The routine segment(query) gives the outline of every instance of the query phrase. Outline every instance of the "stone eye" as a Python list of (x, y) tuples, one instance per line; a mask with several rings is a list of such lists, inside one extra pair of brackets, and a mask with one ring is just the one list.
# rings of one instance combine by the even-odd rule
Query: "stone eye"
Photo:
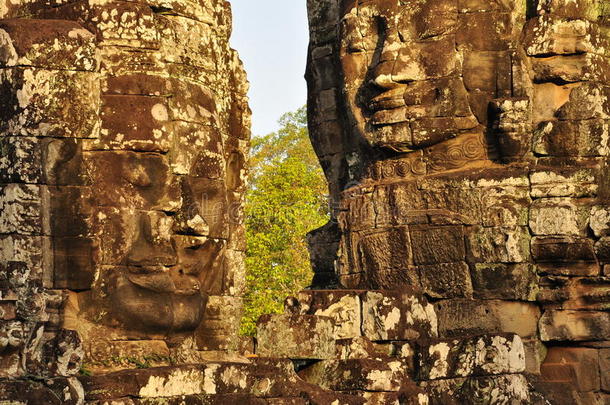
[(347, 50), (348, 53), (360, 53), (365, 51), (366, 50), (363, 39), (354, 39), (348, 43)]

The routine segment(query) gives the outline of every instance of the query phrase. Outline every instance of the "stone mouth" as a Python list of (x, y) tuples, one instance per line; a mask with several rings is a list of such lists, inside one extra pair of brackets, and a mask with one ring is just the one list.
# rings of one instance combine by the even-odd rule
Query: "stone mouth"
[(387, 92), (375, 97), (369, 102), (368, 107), (371, 111), (378, 111), (396, 109), (405, 106), (404, 98), (402, 94), (397, 94), (394, 92)]
[(404, 86), (398, 86), (398, 87), (388, 90), (374, 97), (368, 102), (367, 109), (371, 115), (370, 116), (371, 124), (378, 126), (382, 126), (395, 124), (408, 121), (412, 114), (410, 111), (410, 107), (405, 101), (404, 95), (405, 91)]
[(126, 277), (131, 283), (145, 290), (161, 293), (171, 293), (176, 295), (189, 296), (200, 294), (200, 282), (194, 276), (185, 275), (173, 276), (167, 271), (129, 273)]
[(408, 121), (407, 112), (407, 108), (403, 106), (402, 108), (383, 109), (373, 112), (370, 119), (372, 124), (376, 126), (383, 126), (396, 124)]

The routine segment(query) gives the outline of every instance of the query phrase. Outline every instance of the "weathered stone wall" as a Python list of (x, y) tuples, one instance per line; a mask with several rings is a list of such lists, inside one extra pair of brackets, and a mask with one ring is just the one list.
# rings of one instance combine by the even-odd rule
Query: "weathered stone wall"
[(250, 115), (246, 100), (247, 82), (236, 52), (228, 47), (232, 19), (227, 1), (195, 2), (85, 1), (5, 1), (0, 6), (0, 264), (0, 377), (75, 375), (80, 369), (98, 370), (181, 363), (209, 358), (226, 358), (236, 347), (244, 280), (242, 208), (249, 135)]

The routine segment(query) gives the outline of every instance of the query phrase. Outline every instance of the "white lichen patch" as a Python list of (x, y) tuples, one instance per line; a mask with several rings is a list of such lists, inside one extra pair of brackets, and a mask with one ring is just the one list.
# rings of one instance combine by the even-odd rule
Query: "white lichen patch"
[(450, 350), (449, 344), (445, 342), (443, 342), (430, 346), (428, 350), (429, 358), (434, 359), (434, 363), (431, 367), (428, 376), (429, 379), (434, 379), (447, 377), (449, 368), (448, 357)]
[(247, 375), (241, 370), (237, 367), (233, 366), (228, 366), (221, 372), (220, 379), (225, 385), (235, 387), (239, 387), (240, 390), (244, 390), (247, 386), (248, 382), (247, 379)]
[(151, 110), (151, 114), (154, 119), (158, 121), (162, 121), (163, 122), (168, 120), (169, 118), (169, 114), (166, 106), (163, 104), (158, 103), (153, 106)]
[(0, 29), (0, 65), (10, 66), (14, 66), (17, 64), (19, 57), (15, 49), (10, 36), (5, 30)]
[(392, 391), (396, 389), (396, 383), (395, 379), (391, 370), (371, 370), (367, 375), (367, 390), (376, 391)]
[(194, 395), (206, 393), (215, 393), (215, 384), (213, 392), (208, 392), (205, 385), (208, 380), (208, 372), (212, 370), (211, 374), (213, 375), (214, 370), (213, 366), (208, 366), (205, 371), (205, 376), (198, 370), (175, 370), (166, 376), (150, 376), (148, 381), (139, 391), (139, 396), (143, 398), (168, 397), (187, 395)]
[(604, 236), (610, 233), (610, 206), (594, 206), (591, 210), (590, 223), (590, 227), (593, 231), (596, 237)]
[(391, 330), (395, 329), (400, 323), (401, 319), (401, 313), (399, 309), (397, 308), (393, 308), (385, 318), (384, 322), (386, 329)]
[(429, 399), (428, 395), (420, 393), (419, 393), (417, 398), (418, 402), (419, 405), (429, 405)]
[[(357, 337), (361, 335), (360, 327), (361, 323), (360, 298), (356, 295), (345, 295), (338, 300), (338, 302), (332, 304), (325, 308), (316, 310), (315, 315), (326, 316), (331, 318), (335, 321), (334, 336), (335, 339), (344, 339)], [(332, 296), (328, 298), (332, 301)]]

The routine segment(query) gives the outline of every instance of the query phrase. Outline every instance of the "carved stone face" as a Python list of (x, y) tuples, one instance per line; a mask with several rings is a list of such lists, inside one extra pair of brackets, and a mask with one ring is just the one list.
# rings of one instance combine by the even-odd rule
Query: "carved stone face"
[[(482, 333), (513, 330), (508, 324), (511, 312), (533, 327), (517, 332), (533, 340), (571, 345), (575, 341), (604, 339), (601, 317), (606, 305), (594, 301), (598, 290), (606, 289), (610, 265), (610, 206), (608, 202), (608, 157), (610, 153), (610, 52), (607, 1), (432, 0), (424, 1), (347, 1), (310, 3), (311, 38), (308, 74), (311, 137), (337, 202), (336, 221), (313, 234), (312, 252), (319, 280), (333, 279), (345, 288), (390, 289), (415, 286), (438, 301), (437, 308), (446, 333)], [(479, 325), (481, 319), (491, 320), (489, 325)]]
[[(62, 315), (65, 328), (78, 330), (85, 343), (88, 359), (103, 366), (107, 357), (154, 356), (167, 358), (169, 347), (195, 351), (227, 350), (239, 325), (237, 318), (224, 316), (226, 312), (239, 313), (243, 284), (243, 226), (240, 218), (245, 187), (245, 162), (248, 148), (249, 116), (246, 97), (247, 83), (238, 58), (228, 44), (230, 32), (228, 1), (214, 1), (185, 9), (182, 2), (172, 2), (159, 13), (156, 7), (140, 4), (70, 4), (40, 11), (41, 18), (78, 20), (84, 28), (66, 32), (61, 39), (86, 49), (67, 52), (75, 58), (87, 55), (87, 68), (64, 68), (76, 77), (61, 83), (25, 83), (34, 89), (30, 109), (44, 118), (25, 122), (40, 132), (52, 127), (51, 137), (40, 142), (45, 189), (45, 233), (51, 241), (52, 274), (48, 278), (54, 289), (70, 290), (70, 301)], [(42, 69), (23, 78), (32, 81), (52, 78)], [(82, 114), (66, 112), (65, 105), (82, 106)], [(45, 104), (45, 89), (53, 89), (51, 108)]]
[[(205, 277), (211, 263), (204, 263), (205, 253), (202, 248), (208, 244), (209, 226), (203, 218), (199, 200), (194, 196), (188, 179), (172, 175), (166, 159), (159, 155), (153, 154), (103, 152), (87, 154), (93, 173), (100, 175), (93, 181), (99, 190), (95, 197), (100, 207), (93, 210), (92, 227), (99, 226), (99, 262), (105, 267), (100, 275), (105, 281), (100, 287), (107, 296), (104, 300), (109, 303), (109, 314), (123, 323), (123, 327), (132, 328), (136, 325), (136, 329), (158, 333), (176, 331), (194, 330), (201, 322), (208, 293), (203, 290), (201, 277)], [(116, 201), (123, 201), (118, 207)], [(222, 257), (212, 258), (222, 261)]]
[(462, 77), (462, 60), (456, 46), (456, 27), (458, 23), (457, 3), (444, 1), (419, 1), (382, 0), (378, 1), (344, 1), (340, 26), (340, 56), (343, 75), (343, 94), (356, 131), (368, 141), (371, 146), (401, 152), (419, 149), (441, 142), (478, 125), (468, 103), (468, 97)]
[[(15, 306), (20, 320), (8, 332), (5, 369), (0, 376), (42, 375), (30, 368), (59, 362), (71, 370), (57, 375), (67, 376), (78, 372), (81, 357), (77, 335), (82, 340), (85, 360), (93, 369), (129, 368), (152, 361), (155, 365), (200, 360), (203, 353), (228, 351), (236, 340), (245, 277), (243, 224), (241, 220), (248, 149), (250, 111), (247, 106), (247, 81), (236, 52), (230, 48), (230, 3), (224, 0), (194, 2), (181, 0), (155, 1), (135, 2), (63, 2), (52, 7), (46, 2), (17, 3), (0, 9), (0, 201), (0, 291), (3, 301), (19, 298)], [(18, 327), (36, 349), (13, 341), (14, 329)], [(64, 354), (70, 350), (79, 352), (72, 357)]]
[[(168, 338), (195, 331), (202, 323), (209, 295), (217, 294), (224, 285), (227, 243), (236, 224), (229, 221), (229, 183), (235, 189), (241, 186), (239, 162), (228, 165), (237, 152), (230, 153), (220, 133), (215, 101), (211, 98), (197, 105), (198, 99), (192, 100), (192, 108), (199, 108), (197, 124), (164, 122), (173, 106), (169, 100), (159, 100), (155, 105), (142, 98), (133, 100), (131, 104), (143, 109), (147, 102), (151, 106), (148, 116), (131, 118), (119, 114), (121, 120), (116, 122), (113, 117), (102, 119), (102, 134), (113, 134), (114, 139), (120, 138), (120, 129), (143, 125), (142, 119), (148, 119), (161, 128), (162, 136), (172, 140), (166, 144), (158, 140), (147, 144), (148, 151), (134, 151), (124, 139), (118, 141), (125, 150), (94, 150), (108, 144), (109, 135), (92, 142), (88, 151), (83, 152), (84, 165), (90, 181), (89, 198), (80, 201), (82, 219), (91, 237), (92, 266), (95, 276), (90, 300), (83, 300), (82, 308), (90, 319), (99, 321), (130, 336), (153, 338)], [(134, 136), (130, 141), (144, 142)], [(115, 122), (122, 126), (117, 129)]]

